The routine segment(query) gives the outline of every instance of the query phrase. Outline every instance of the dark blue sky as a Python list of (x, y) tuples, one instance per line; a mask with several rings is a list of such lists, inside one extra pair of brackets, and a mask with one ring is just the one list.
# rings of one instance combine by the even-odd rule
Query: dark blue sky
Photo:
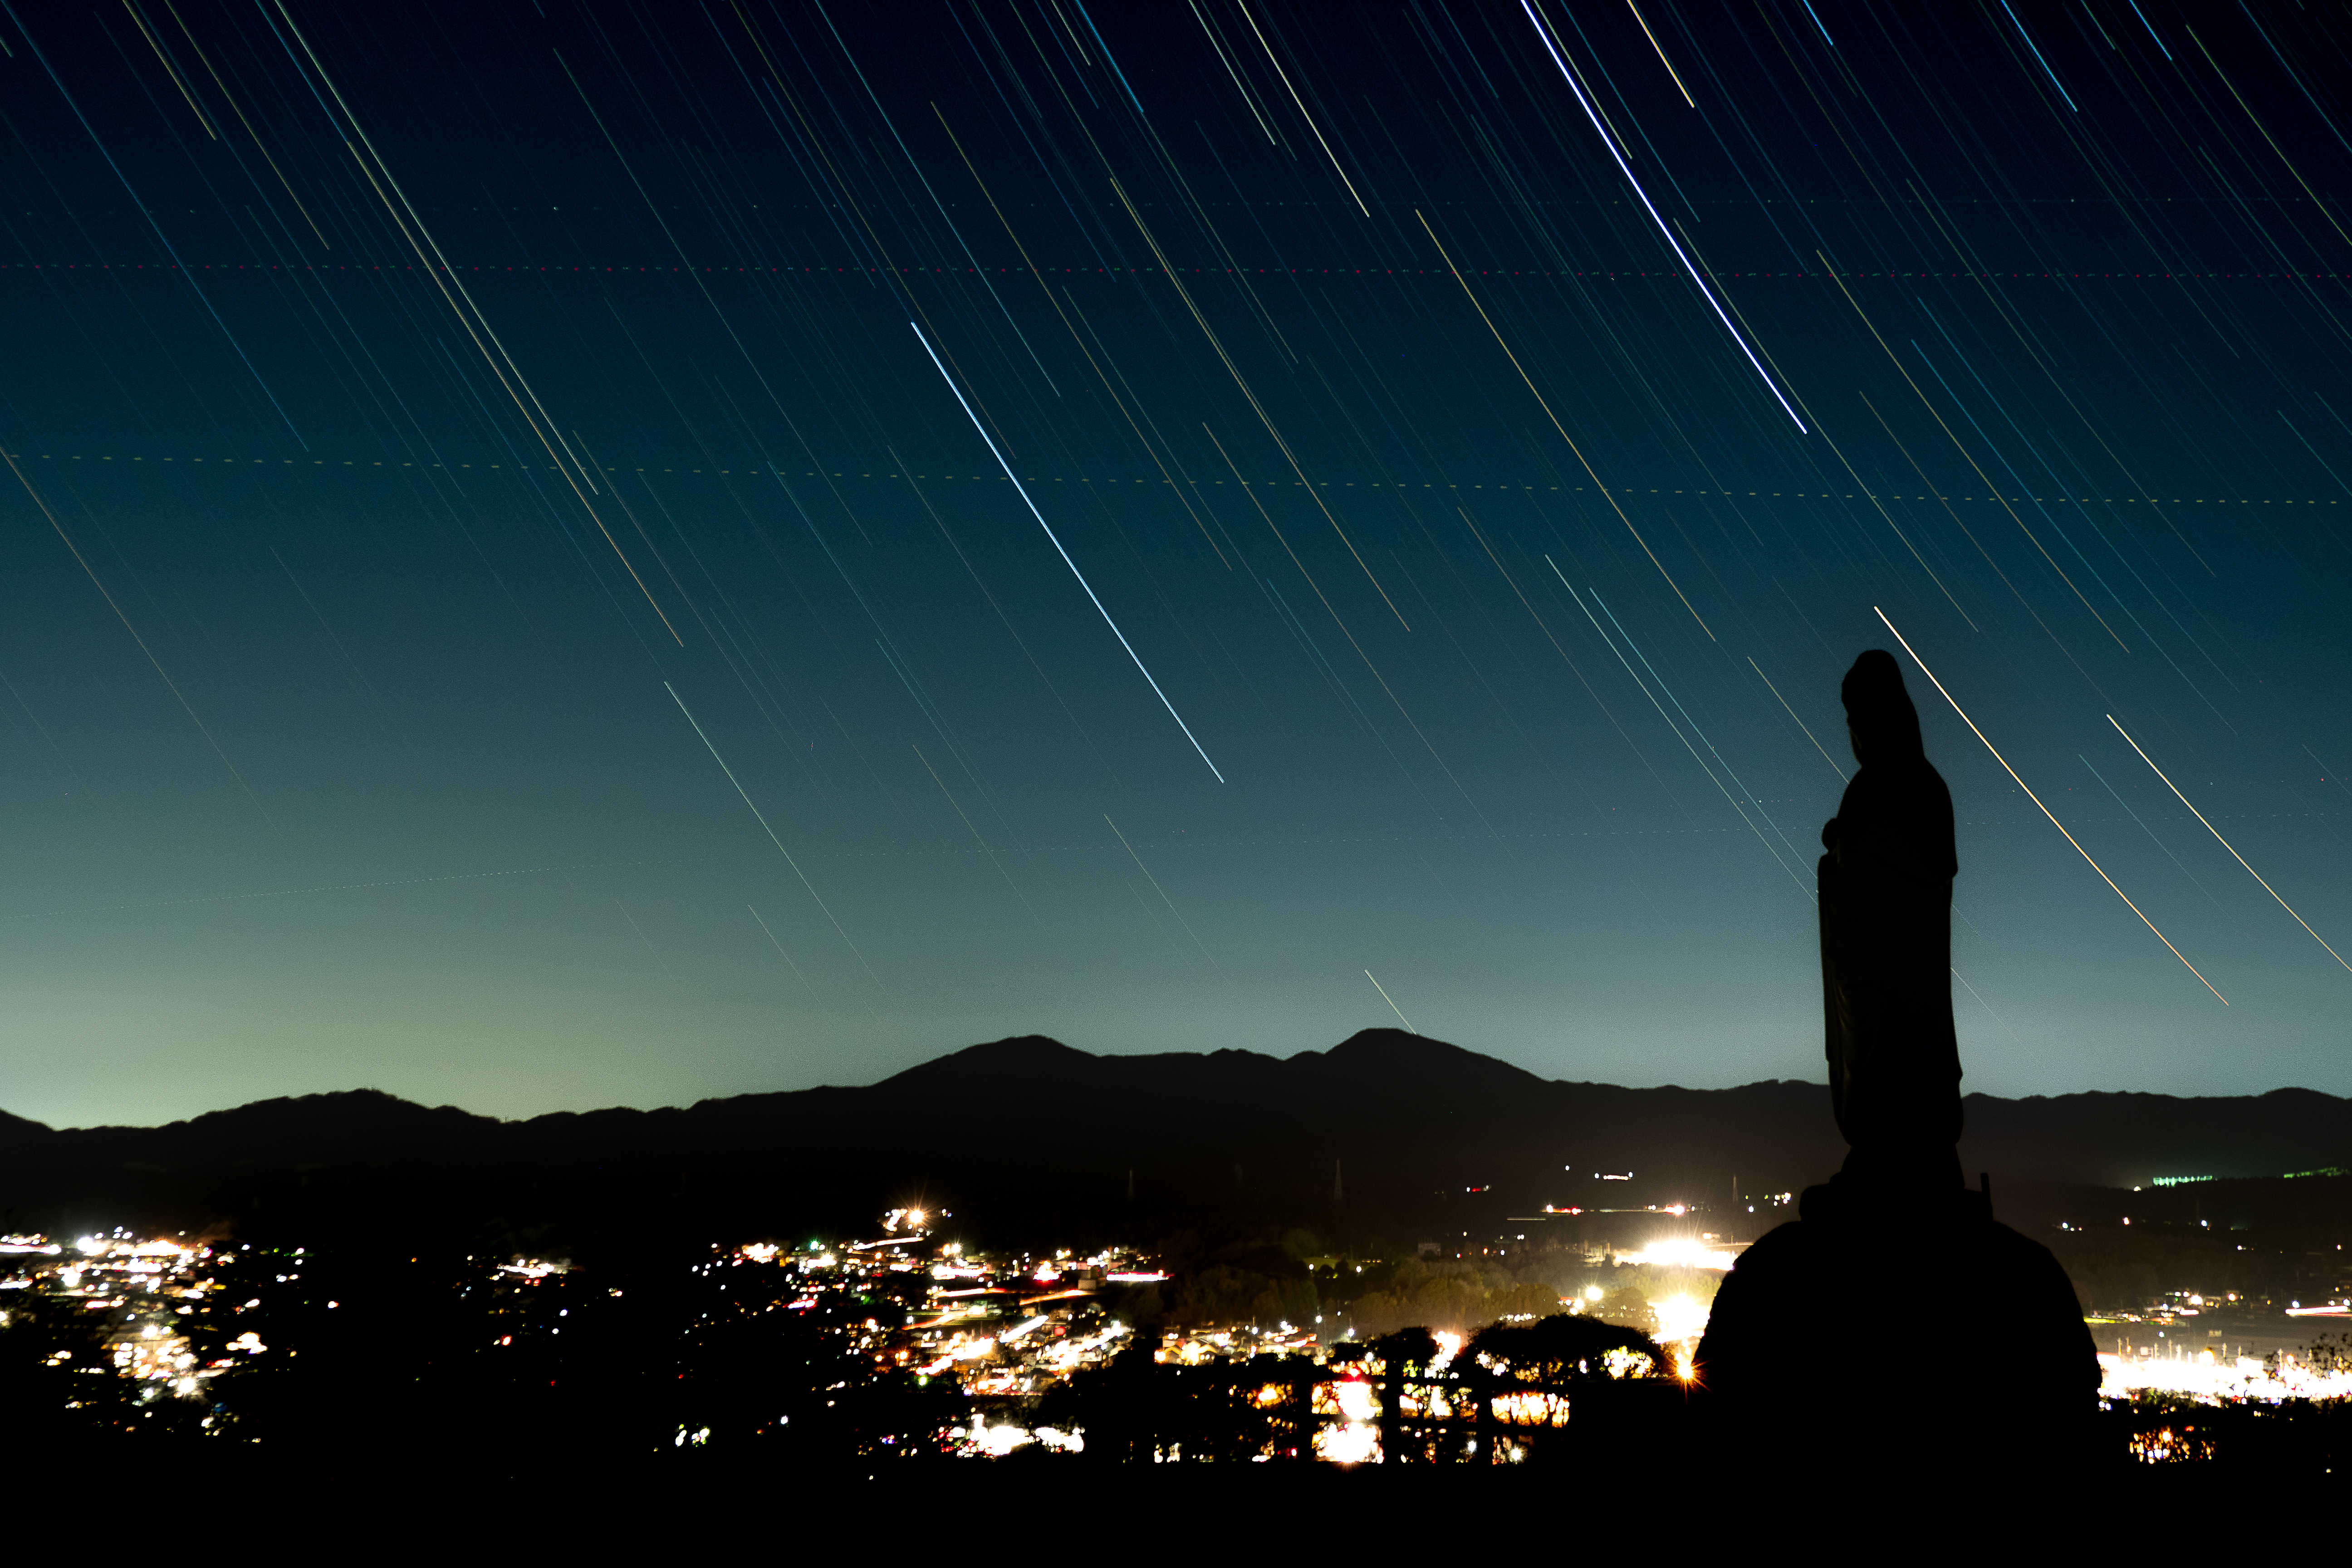
[(869, 1079), (975, 1040), (1035, 1030), (1096, 1051), (1314, 1048), (1399, 1016), (1548, 1076), (1706, 1086), (1820, 1073), (1812, 860), (1847, 768), (1836, 682), (1856, 652), (1905, 638), (2076, 841), (2079, 854), (1906, 657), (1906, 672), (1960, 816), (1954, 994), (1970, 1089), (2352, 1091), (2352, 973), (2312, 935), (2352, 953), (2351, 626), (2351, 100), (2344, 26), (2300, 6), (1707, 5), (1307, 6), (1257, 0), (1090, 8), (1070, 0), (372, 7), (144, 0), (114, 9), (11, 3), (0, 67), (0, 1102), (48, 1121), (159, 1121), (262, 1096), (367, 1085), (503, 1115)]

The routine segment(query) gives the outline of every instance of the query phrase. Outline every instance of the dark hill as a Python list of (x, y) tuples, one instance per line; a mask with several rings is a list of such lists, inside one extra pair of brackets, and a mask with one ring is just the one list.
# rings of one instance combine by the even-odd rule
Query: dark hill
[[(866, 1086), (743, 1096), (648, 1111), (619, 1109), (506, 1122), (365, 1090), (263, 1101), (160, 1127), (57, 1130), (0, 1114), (0, 1224), (60, 1230), (81, 1225), (283, 1221), (581, 1227), (619, 1232), (646, 1225), (751, 1233), (866, 1225), (879, 1208), (919, 1198), (988, 1233), (1140, 1237), (1159, 1227), (1256, 1218), (1365, 1234), (1476, 1232), (1554, 1205), (1630, 1207), (1696, 1202), (1718, 1214), (1733, 1191), (1797, 1190), (1833, 1171), (1843, 1153), (1821, 1086), (1782, 1080), (1709, 1091), (1546, 1080), (1496, 1059), (1397, 1030), (1367, 1030), (1329, 1049), (1279, 1058), (1243, 1051), (1099, 1057), (1035, 1036), (972, 1046)], [(2200, 1099), (2110, 1093), (2011, 1100), (1969, 1096), (1964, 1160), (2013, 1194), (2029, 1185), (2134, 1186), (2159, 1174), (2257, 1176), (2352, 1163), (2352, 1101), (2284, 1089), (2262, 1097)]]

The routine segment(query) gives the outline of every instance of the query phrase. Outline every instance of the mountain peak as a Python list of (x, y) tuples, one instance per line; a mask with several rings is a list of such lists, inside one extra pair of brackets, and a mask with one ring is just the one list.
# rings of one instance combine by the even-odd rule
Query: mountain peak
[(1027, 1035), (977, 1044), (910, 1068), (881, 1080), (877, 1089), (936, 1091), (967, 1086), (1000, 1084), (1007, 1075), (1024, 1075), (1047, 1071), (1072, 1072), (1097, 1067), (1103, 1058), (1041, 1035)]
[(1496, 1079), (1532, 1085), (1545, 1081), (1521, 1068), (1497, 1059), (1439, 1039), (1396, 1028), (1377, 1027), (1360, 1030), (1321, 1055), (1331, 1064), (1360, 1073), (1398, 1079), (1401, 1087), (1443, 1075), (1483, 1080)]

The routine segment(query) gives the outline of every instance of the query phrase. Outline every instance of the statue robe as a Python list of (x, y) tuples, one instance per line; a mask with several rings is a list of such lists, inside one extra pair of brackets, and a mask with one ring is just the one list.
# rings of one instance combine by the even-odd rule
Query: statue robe
[(1947, 787), (1920, 748), (1916, 719), (1889, 660), (1892, 690), (1875, 680), (1859, 693), (1850, 677), (1847, 707), (1862, 766), (1844, 792), (1838, 816), (1825, 826), (1818, 877), (1826, 1047), (1836, 1122), (1853, 1151), (1848, 1173), (1958, 1184), (1955, 1143), (1961, 1129), (1960, 1075), (1950, 990), (1950, 894), (1957, 866), (1952, 805)]

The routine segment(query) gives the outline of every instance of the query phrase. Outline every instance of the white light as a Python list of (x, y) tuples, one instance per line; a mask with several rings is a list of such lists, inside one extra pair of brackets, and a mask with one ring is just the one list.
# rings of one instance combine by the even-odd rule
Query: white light
[(1696, 1340), (1704, 1334), (1709, 1319), (1711, 1306), (1685, 1294), (1678, 1294), (1650, 1304), (1657, 1324), (1657, 1338), (1663, 1342)]
[(1622, 1264), (1645, 1264), (1664, 1267), (1696, 1268), (1712, 1270), (1728, 1270), (1736, 1260), (1736, 1255), (1730, 1251), (1708, 1247), (1699, 1240), (1687, 1237), (1666, 1237), (1654, 1241), (1639, 1252), (1616, 1254), (1616, 1261)]
[(1327, 1462), (1346, 1465), (1364, 1463), (1379, 1458), (1378, 1432), (1375, 1426), (1351, 1422), (1344, 1425), (1326, 1427), (1317, 1433), (1313, 1441), (1313, 1450), (1318, 1458)]

